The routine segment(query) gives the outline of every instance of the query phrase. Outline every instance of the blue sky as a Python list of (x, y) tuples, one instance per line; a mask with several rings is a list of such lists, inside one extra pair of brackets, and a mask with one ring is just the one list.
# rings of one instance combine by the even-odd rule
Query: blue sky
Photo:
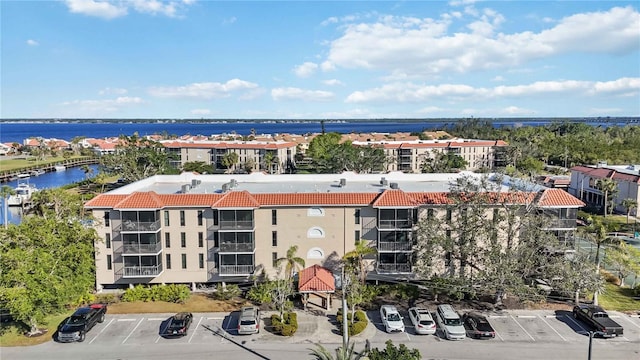
[(146, 0), (128, 1), (71, 0), (65, 1), (1, 1), (1, 118), (135, 118), (294, 119), (514, 117), (640, 116), (640, 12), (638, 2), (596, 1), (365, 1), (248, 1)]

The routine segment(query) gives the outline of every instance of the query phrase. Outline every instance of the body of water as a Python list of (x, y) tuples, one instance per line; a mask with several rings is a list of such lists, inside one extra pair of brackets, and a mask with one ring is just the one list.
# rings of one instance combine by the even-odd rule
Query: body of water
[[(76, 137), (104, 138), (125, 135), (130, 136), (137, 132), (140, 136), (156, 134), (181, 135), (198, 135), (231, 134), (250, 135), (253, 131), (257, 134), (268, 134), (287, 133), (296, 134), (319, 133), (323, 130), (320, 121), (261, 121), (223, 122), (219, 121), (199, 122), (180, 121), (170, 122), (166, 121), (146, 122), (128, 122), (124, 121), (100, 122), (3, 122), (0, 126), (0, 143), (22, 143), (24, 139), (32, 137), (55, 138), (69, 141)], [(326, 132), (351, 133), (374, 133), (417, 132), (442, 128), (459, 120), (382, 120), (360, 121), (325, 121), (324, 126)], [(494, 126), (541, 126), (560, 121), (557, 119), (498, 119), (492, 121)], [(625, 119), (620, 120), (596, 119), (589, 120), (579, 119), (574, 120), (596, 126), (625, 125), (629, 123), (638, 124), (638, 119)]]
[[(39, 176), (33, 176), (28, 179), (29, 183), (36, 186), (38, 190), (60, 187), (69, 184), (79, 182), (87, 178), (83, 170), (79, 167), (74, 168), (68, 168), (64, 171), (46, 173)], [(9, 223), (20, 223), (22, 216), (22, 207), (8, 207), (6, 214)], [(0, 224), (4, 224), (5, 218), (5, 212), (4, 199), (0, 199)], [(18, 184), (17, 180), (1, 184), (15, 188)], [(93, 174), (97, 174), (98, 170), (98, 165), (90, 165), (89, 167), (93, 169)]]

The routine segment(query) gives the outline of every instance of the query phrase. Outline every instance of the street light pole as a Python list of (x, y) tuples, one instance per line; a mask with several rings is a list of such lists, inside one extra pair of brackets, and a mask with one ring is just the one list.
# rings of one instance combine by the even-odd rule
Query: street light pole
[(342, 269), (342, 312), (343, 318), (342, 322), (343, 334), (343, 350), (346, 354), (348, 343), (348, 327), (347, 310), (348, 312), (346, 296), (345, 292), (347, 287), (344, 267)]
[(592, 342), (594, 334), (594, 332), (593, 331), (589, 331), (589, 339), (588, 356), (588, 360), (591, 360), (592, 350)]

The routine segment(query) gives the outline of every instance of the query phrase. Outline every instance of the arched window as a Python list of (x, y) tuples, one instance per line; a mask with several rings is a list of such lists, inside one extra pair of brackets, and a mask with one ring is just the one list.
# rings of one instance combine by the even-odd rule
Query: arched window
[(312, 207), (308, 209), (308, 216), (324, 216), (325, 214), (324, 209), (320, 207)]
[(307, 232), (307, 237), (310, 238), (323, 238), (325, 237), (325, 233), (323, 229), (319, 227), (311, 227)]
[(307, 253), (307, 259), (324, 259), (324, 252), (321, 248), (315, 247), (313, 248), (311, 248)]

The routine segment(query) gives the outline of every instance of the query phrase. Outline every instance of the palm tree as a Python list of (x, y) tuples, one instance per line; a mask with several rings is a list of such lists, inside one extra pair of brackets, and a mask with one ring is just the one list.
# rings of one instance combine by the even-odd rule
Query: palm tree
[(3, 199), (3, 211), (4, 217), (3, 221), (5, 229), (8, 228), (8, 204), (7, 204), (9, 196), (14, 195), (15, 193), (14, 189), (7, 185), (3, 185), (0, 189), (0, 195)]
[(617, 183), (613, 179), (609, 178), (601, 178), (596, 181), (596, 188), (597, 188), (604, 193), (604, 215), (606, 218), (608, 211), (607, 212), (608, 200), (608, 196), (613, 193), (617, 191)]
[(629, 224), (629, 217), (632, 210), (637, 208), (638, 207), (638, 203), (637, 201), (633, 199), (628, 198), (623, 200), (621, 204), (626, 210), (627, 220), (626, 218), (626, 223)]
[(227, 172), (231, 173), (232, 172), (232, 168), (238, 163), (239, 159), (239, 155), (235, 152), (229, 152), (222, 156), (222, 164), (226, 169), (227, 167)]
[(296, 256), (296, 253), (298, 249), (298, 245), (292, 245), (287, 251), (286, 256), (281, 258), (277, 259), (275, 264), (278, 268), (281, 264), (285, 263), (285, 274), (287, 279), (291, 279), (293, 275), (299, 267), (305, 267), (305, 262), (303, 258)]
[(367, 344), (362, 352), (357, 353), (354, 349), (354, 343), (351, 343), (350, 345), (339, 347), (335, 349), (335, 358), (328, 349), (321, 345), (316, 343), (316, 349), (310, 349), (311, 351), (310, 355), (313, 356), (315, 360), (361, 360), (368, 359), (367, 355), (369, 354), (370, 350), (370, 346), (367, 340)]
[(368, 246), (364, 240), (357, 240), (355, 244), (355, 249), (345, 254), (343, 258), (348, 266), (355, 268), (358, 272), (360, 282), (363, 284), (366, 282), (367, 270), (367, 264), (365, 260), (366, 256), (372, 255), (376, 253), (376, 249)]
[(264, 165), (266, 167), (269, 174), (272, 174), (273, 164), (276, 163), (277, 165), (278, 158), (273, 152), (269, 151), (267, 152), (266, 152), (263, 159)]
[[(601, 220), (597, 219), (585, 230), (587, 231), (586, 236), (596, 243), (596, 255), (595, 259), (596, 267), (596, 272), (599, 273), (601, 260), (600, 255), (600, 250), (603, 245), (611, 244), (615, 244), (621, 241), (617, 239), (612, 237), (607, 236), (608, 229), (606, 224), (604, 224)], [(594, 305), (598, 305), (598, 290), (595, 291), (593, 301)]]

